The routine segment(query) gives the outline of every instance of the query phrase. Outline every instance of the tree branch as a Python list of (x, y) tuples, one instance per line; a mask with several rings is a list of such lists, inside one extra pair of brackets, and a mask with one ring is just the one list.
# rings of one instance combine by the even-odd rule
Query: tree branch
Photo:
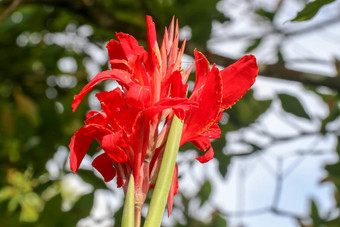
[(22, 0), (15, 0), (8, 6), (9, 7), (5, 9), (0, 16), (0, 22), (7, 18), (19, 5)]
[[(329, 77), (318, 74), (311, 73), (289, 69), (284, 66), (280, 64), (259, 64), (259, 75), (270, 78), (280, 79), (285, 80), (299, 82), (305, 85), (309, 85), (315, 87), (324, 86), (337, 91), (340, 91), (340, 77)], [(231, 58), (222, 56), (203, 49), (202, 53), (203, 52), (210, 61), (222, 66), (227, 66), (233, 64), (236, 60)], [(185, 53), (192, 56), (194, 49), (189, 45), (188, 44)]]
[(289, 31), (281, 31), (281, 33), (287, 36), (290, 36), (301, 35), (305, 34), (309, 32), (313, 32), (319, 29), (325, 28), (325, 27), (333, 24), (340, 23), (340, 15), (333, 18), (325, 20), (314, 25), (312, 25), (308, 27), (297, 30)]

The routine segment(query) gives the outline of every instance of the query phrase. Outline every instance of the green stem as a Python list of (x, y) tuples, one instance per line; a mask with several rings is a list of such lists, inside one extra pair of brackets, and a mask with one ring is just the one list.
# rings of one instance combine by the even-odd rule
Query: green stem
[(183, 124), (180, 119), (174, 116), (173, 120), (167, 141), (161, 165), (154, 190), (145, 222), (144, 227), (156, 227), (161, 225), (161, 223), (168, 195), (170, 188), (175, 166), (178, 151), (182, 132)]
[(132, 173), (129, 180), (129, 182), (128, 187), (126, 195), (124, 207), (123, 212), (122, 223), (122, 227), (134, 227), (134, 179)]

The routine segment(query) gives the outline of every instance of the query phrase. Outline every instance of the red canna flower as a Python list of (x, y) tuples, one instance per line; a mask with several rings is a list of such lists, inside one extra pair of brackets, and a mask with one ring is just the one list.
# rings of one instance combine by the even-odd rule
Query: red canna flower
[[(107, 45), (109, 60), (112, 69), (99, 73), (74, 98), (72, 106), (74, 112), (85, 95), (98, 83), (105, 80), (115, 80), (121, 85), (122, 89), (118, 88), (108, 92), (104, 91), (96, 95), (101, 104), (102, 111), (90, 111), (86, 116), (85, 125), (77, 131), (71, 139), (70, 148), (70, 165), (73, 172), (77, 171), (91, 143), (95, 138), (104, 152), (93, 160), (92, 164), (103, 176), (106, 183), (117, 176), (117, 187), (123, 186), (126, 193), (129, 176), (133, 174), (135, 181), (135, 197), (136, 209), (141, 208), (150, 187), (154, 184), (157, 177), (172, 119), (174, 115), (184, 121), (181, 145), (190, 141), (201, 150), (205, 151), (205, 155), (195, 158), (203, 163), (212, 159), (214, 153), (209, 139), (219, 138), (221, 133), (217, 124), (223, 111), (233, 105), (254, 83), (258, 70), (254, 56), (246, 56), (234, 64), (221, 71), (214, 65), (210, 68), (209, 62), (202, 53), (195, 51), (196, 78), (195, 86), (190, 98), (186, 97), (188, 85), (185, 85), (191, 71), (192, 66), (184, 73), (181, 67), (181, 59), (184, 51), (185, 40), (179, 50), (178, 45), (178, 23), (172, 20), (169, 29), (165, 28), (164, 38), (159, 49), (156, 34), (155, 25), (151, 17), (147, 15), (147, 39), (148, 51), (144, 50), (132, 36), (122, 33), (116, 33), (117, 40), (111, 40)], [(171, 213), (173, 197), (177, 192), (178, 184), (176, 166), (168, 199), (168, 212)]]
[(212, 159), (214, 154), (213, 150), (211, 146), (210, 139), (214, 139), (219, 138), (221, 132), (217, 124), (221, 117), (224, 110), (230, 107), (238, 101), (249, 89), (255, 81), (258, 72), (258, 68), (255, 57), (251, 55), (245, 56), (235, 63), (226, 68), (220, 72), (214, 64), (210, 70), (209, 63), (203, 54), (195, 50), (196, 77), (195, 86), (189, 100), (198, 102), (199, 107), (188, 112), (184, 122), (183, 135), (182, 133), (181, 144), (191, 141), (197, 148), (203, 151), (209, 150), (204, 155), (196, 158), (199, 162), (204, 163)]

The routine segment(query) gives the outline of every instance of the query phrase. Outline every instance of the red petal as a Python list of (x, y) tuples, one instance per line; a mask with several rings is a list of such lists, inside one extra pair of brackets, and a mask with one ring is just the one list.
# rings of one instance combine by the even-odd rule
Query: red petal
[(196, 147), (202, 151), (206, 151), (211, 145), (209, 138), (204, 136), (199, 136), (195, 138), (192, 142)]
[(118, 126), (120, 130), (122, 130), (128, 135), (135, 133), (135, 132), (138, 128), (138, 124), (140, 123), (140, 118), (142, 115), (142, 111), (139, 110), (139, 109), (132, 107), (128, 108), (130, 109), (123, 110), (118, 113), (117, 114), (114, 120), (116, 126)]
[(187, 117), (184, 123), (183, 132), (181, 140), (181, 144), (188, 142), (210, 129), (211, 126), (215, 123), (219, 115), (222, 98), (222, 85), (221, 76), (219, 71), (214, 65), (211, 71), (208, 76), (207, 80), (204, 86), (198, 87), (198, 89), (203, 90), (195, 94), (199, 94), (193, 99), (199, 101), (199, 107), (189, 112)]
[(157, 44), (157, 36), (154, 22), (153, 21), (152, 17), (147, 15), (146, 17), (147, 29), (147, 38), (148, 50), (149, 54), (154, 50), (152, 50)]
[(135, 82), (135, 83), (139, 84), (143, 86), (149, 86), (150, 84), (149, 78), (146, 72), (145, 65), (144, 67), (144, 62), (142, 62), (142, 60), (140, 56), (138, 55), (136, 59), (135, 64), (134, 70), (132, 78)]
[(107, 47), (110, 60), (109, 63), (111, 64), (111, 68), (114, 69), (114, 68), (119, 69), (128, 70), (129, 68), (127, 64), (127, 59), (119, 42), (115, 40), (110, 40), (110, 42), (105, 46)]
[(114, 105), (120, 108), (126, 108), (126, 105), (124, 99), (124, 93), (119, 89), (121, 88), (115, 88), (114, 90), (107, 92), (108, 91), (103, 91), (96, 94), (96, 96), (100, 102), (100, 103), (104, 103), (107, 105), (114, 103)]
[(148, 54), (148, 58), (150, 70), (153, 71), (156, 67), (160, 70), (157, 70), (160, 72), (161, 57), (157, 41), (157, 37), (155, 25), (151, 16), (146, 16), (147, 30), (147, 36)]
[(124, 97), (124, 93), (118, 88), (117, 88), (112, 91), (108, 92), (104, 91), (96, 94), (97, 97), (101, 104), (102, 108), (105, 113), (107, 117), (106, 119), (114, 131), (118, 131), (122, 129), (123, 127), (122, 123), (118, 120), (120, 112), (124, 111), (128, 108)]
[(109, 58), (112, 59), (127, 59), (119, 42), (115, 40), (110, 40), (106, 46), (108, 50)]
[(103, 126), (107, 124), (107, 118), (105, 113), (104, 112), (94, 111), (90, 111), (90, 112), (86, 114), (86, 117), (85, 124), (89, 125), (90, 124), (94, 124), (103, 125)]
[(168, 45), (168, 41), (167, 39), (168, 33), (167, 35), (167, 30), (165, 27), (165, 31), (163, 39), (160, 50), (161, 60), (162, 69), (161, 73), (164, 78), (164, 75), (166, 75), (167, 65), (167, 58), (166, 45)]
[(123, 179), (120, 173), (119, 167), (117, 170), (117, 188), (121, 187), (123, 184)]
[(205, 57), (202, 53), (196, 50), (195, 51), (195, 57), (196, 75), (195, 84), (191, 97), (191, 99), (196, 99), (200, 94), (207, 83), (208, 76), (210, 72), (210, 68), (208, 60)]
[(137, 84), (136, 84), (131, 87), (130, 88), (127, 94), (126, 100), (128, 104), (135, 107), (140, 109), (144, 109), (146, 108), (150, 101), (150, 87), (148, 86), (141, 86)]
[(215, 139), (220, 137), (221, 133), (221, 131), (217, 123), (216, 123), (212, 125), (208, 130), (201, 134), (201, 136), (207, 137), (207, 138), (211, 139)]
[(192, 107), (196, 108), (197, 107), (197, 103), (189, 100), (186, 98), (165, 98), (158, 102), (151, 108), (150, 108), (145, 111), (145, 115), (150, 116), (152, 116), (166, 109), (172, 108), (177, 116), (181, 119), (184, 119), (186, 110), (187, 111)]
[(182, 81), (184, 85), (187, 81), (190, 75), (192, 69), (194, 65), (195, 64), (191, 64), (191, 65), (188, 69), (188, 70), (184, 72), (182, 76)]
[[(170, 51), (168, 59), (168, 68), (173, 68), (173, 70), (179, 70), (179, 65), (176, 65), (176, 59), (177, 61), (178, 56), (179, 58), (181, 58), (181, 55), (180, 57), (179, 56), (178, 44), (179, 40), (179, 31), (178, 20), (176, 20), (176, 24), (174, 34), (174, 39), (173, 39)], [(181, 60), (182, 59), (178, 59), (179, 60)]]
[(116, 170), (114, 166), (113, 167), (114, 161), (105, 153), (103, 153), (95, 158), (92, 163), (92, 166), (98, 170), (104, 178), (104, 181), (107, 182), (112, 180), (116, 175)]
[[(181, 48), (178, 53), (176, 59), (177, 57), (175, 64), (174, 69), (177, 70), (181, 69), (182, 58), (184, 51), (186, 43), (186, 39), (185, 38), (182, 44)], [(178, 42), (177, 40), (177, 44), (178, 46)], [(178, 33), (177, 36), (178, 38)]]
[(163, 79), (161, 83), (161, 97), (168, 97), (170, 93), (171, 98), (172, 97), (186, 97), (188, 85), (185, 85), (182, 80), (182, 75), (181, 71), (178, 70), (176, 71), (171, 72), (171, 74), (167, 74)]
[(99, 113), (101, 112), (98, 111), (90, 111), (86, 114), (86, 118), (89, 118), (94, 116), (98, 114)]
[(116, 112), (117, 108), (119, 110), (126, 109), (127, 107), (124, 97), (124, 93), (119, 89), (121, 88), (117, 88), (109, 92), (103, 91), (96, 94), (97, 99), (100, 101), (102, 108), (106, 113), (108, 116), (109, 117), (113, 117), (108, 114), (111, 112)]
[(125, 85), (127, 85), (132, 82), (131, 81), (130, 74), (125, 71), (116, 69), (111, 69), (113, 70), (108, 70), (97, 74), (80, 92), (79, 94), (74, 96), (74, 99), (72, 103), (72, 107), (73, 111), (75, 111), (81, 101), (87, 93), (89, 91), (98, 83), (104, 80), (116, 80), (121, 83)]
[(121, 60), (114, 59), (110, 60), (109, 59), (110, 66), (111, 64), (111, 69), (118, 69), (127, 71), (131, 72), (132, 70), (130, 65), (128, 64), (129, 62), (125, 60)]
[(171, 86), (171, 97), (186, 97), (186, 96), (188, 85), (183, 84), (182, 79), (182, 75), (179, 71), (175, 71), (175, 74), (172, 81)]
[[(196, 147), (203, 151), (206, 151), (206, 153), (203, 155), (199, 157), (196, 157), (196, 159), (202, 163), (205, 163), (212, 159), (214, 155), (214, 152), (210, 142), (209, 138), (204, 136), (200, 136), (200, 137), (195, 138), (195, 140), (191, 142), (196, 146)], [(209, 150), (207, 151), (206, 150), (209, 148)]]
[[(212, 147), (210, 142), (210, 138), (206, 136), (199, 136), (197, 137), (191, 141), (198, 149), (205, 152), (205, 154), (199, 157), (196, 157), (197, 160), (202, 163), (205, 163), (211, 160), (214, 156), (214, 151)], [(209, 148), (209, 149), (207, 152), (206, 150)]]
[(252, 55), (246, 55), (236, 62), (223, 70), (221, 72), (223, 83), (223, 97), (222, 110), (226, 109), (230, 107), (234, 104), (248, 91), (255, 81), (256, 77), (258, 73), (258, 67), (256, 63), (256, 58)]
[(153, 104), (158, 101), (159, 101), (160, 98), (161, 84), (162, 77), (161, 72), (162, 71), (161, 66), (161, 56), (157, 41), (156, 31), (154, 21), (153, 23), (152, 17), (148, 16), (146, 16), (147, 29), (147, 33), (148, 55), (148, 62), (151, 80), (150, 79), (151, 91), (151, 103)]
[(139, 45), (136, 39), (132, 36), (128, 34), (122, 33), (121, 32), (116, 34), (116, 38), (118, 39), (125, 56), (128, 61), (135, 60), (135, 59), (137, 56), (138, 55), (142, 56), (146, 55), (146, 52), (142, 46), (139, 46)]
[(111, 132), (111, 131), (103, 126), (97, 125), (91, 124), (93, 125), (86, 125), (79, 129), (73, 136), (69, 145), (70, 151), (70, 163), (71, 169), (74, 173), (77, 172), (81, 162), (86, 154), (89, 147), (94, 139), (99, 139), (99, 140), (106, 134), (112, 133)]
[(176, 194), (177, 194), (178, 190), (178, 168), (177, 163), (176, 163), (173, 175), (172, 180), (168, 197), (167, 201), (168, 211), (168, 215), (169, 217), (172, 211), (173, 205), (173, 199)]
[[(175, 80), (176, 75), (180, 74), (181, 77), (181, 72), (177, 70), (178, 71), (174, 71), (169, 74), (163, 75), (163, 77), (161, 83), (161, 92), (160, 97), (168, 97), (170, 93), (169, 94), (174, 78)], [(173, 96), (171, 97), (175, 97), (177, 96)]]
[(213, 160), (214, 152), (212, 147), (210, 144), (210, 147), (208, 151), (205, 151), (207, 152), (203, 155), (199, 157), (196, 157), (196, 161), (197, 160), (202, 163), (205, 163), (211, 160), (212, 158)]
[(128, 161), (128, 158), (125, 152), (122, 148), (126, 147), (125, 140), (124, 142), (123, 136), (121, 130), (120, 132), (114, 133), (107, 135), (104, 136), (102, 142), (102, 147), (108, 156), (114, 160), (114, 161), (124, 163)]
[(167, 52), (170, 53), (170, 47), (172, 46), (174, 35), (174, 21), (175, 17), (173, 16), (171, 23), (170, 23), (168, 31), (169, 31), (168, 34), (168, 39), (169, 43), (167, 47)]

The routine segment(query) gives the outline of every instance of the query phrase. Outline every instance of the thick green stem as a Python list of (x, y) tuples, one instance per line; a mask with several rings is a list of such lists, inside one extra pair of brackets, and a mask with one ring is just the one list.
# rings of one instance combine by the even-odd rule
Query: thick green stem
[(134, 211), (134, 179), (132, 173), (129, 180), (129, 182), (128, 187), (126, 195), (124, 207), (123, 212), (122, 223), (122, 227), (134, 227), (134, 216), (135, 218)]
[(145, 222), (144, 227), (155, 227), (160, 226), (165, 208), (166, 203), (171, 184), (175, 166), (178, 151), (182, 132), (183, 124), (180, 119), (174, 116), (173, 120), (167, 141), (161, 165), (159, 173), (157, 179), (156, 184), (151, 200), (149, 208)]

